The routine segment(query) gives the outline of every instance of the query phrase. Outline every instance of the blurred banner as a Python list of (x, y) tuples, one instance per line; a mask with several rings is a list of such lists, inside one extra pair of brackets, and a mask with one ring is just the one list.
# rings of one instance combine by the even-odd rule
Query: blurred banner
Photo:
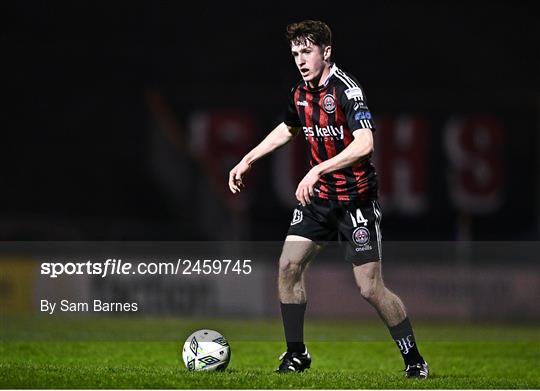
[[(526, 240), (534, 237), (537, 229), (538, 177), (538, 127), (536, 111), (507, 107), (495, 112), (470, 111), (462, 101), (454, 103), (446, 97), (447, 109), (432, 108), (429, 101), (418, 102), (415, 111), (376, 113), (375, 151), (373, 159), (378, 172), (380, 201), (383, 209), (383, 231), (392, 240)], [(242, 194), (234, 196), (228, 191), (225, 181), (231, 168), (278, 123), (279, 110), (272, 121), (262, 108), (273, 105), (262, 105), (258, 111), (237, 109), (226, 112), (219, 110), (198, 111), (178, 118), (162, 96), (153, 92), (149, 97), (153, 136), (162, 143), (155, 143), (149, 159), (163, 192), (202, 237), (212, 240), (278, 240), (284, 235), (289, 215), (297, 202), (294, 196), (297, 185), (307, 171), (308, 146), (302, 135), (264, 160), (256, 163), (247, 179), (247, 187)], [(187, 204), (195, 204), (197, 208), (185, 210)]]
[[(3, 315), (31, 313), (52, 317), (65, 316), (114, 316), (245, 317), (278, 317), (279, 309), (276, 286), (277, 278), (277, 261), (283, 243), (275, 242), (157, 242), (24, 243), (3, 243), (0, 247), (0, 302)], [(384, 247), (383, 273), (387, 286), (401, 297), (414, 318), (429, 320), (481, 321), (495, 320), (513, 322), (536, 321), (540, 319), (537, 302), (540, 292), (540, 274), (534, 262), (540, 249), (538, 242), (387, 242)], [(308, 313), (311, 317), (341, 319), (377, 319), (376, 313), (362, 298), (354, 282), (351, 266), (343, 260), (343, 247), (336, 243), (330, 243), (310, 266), (307, 273)]]
[[(135, 8), (109, 2), (106, 7), (78, 2), (68, 7), (46, 3), (32, 6), (13, 4), (15, 15), (4, 36), (6, 67), (4, 83), (10, 97), (0, 159), (5, 172), (0, 177), (0, 240), (37, 240), (182, 240), (282, 240), (291, 217), (297, 184), (307, 170), (308, 147), (301, 133), (291, 144), (256, 162), (247, 179), (247, 187), (241, 195), (232, 195), (227, 188), (228, 171), (282, 120), (291, 88), (302, 80), (284, 36), (286, 26), (307, 16), (304, 3), (288, 3), (285, 10), (263, 2), (241, 13), (229, 6), (193, 4), (204, 17), (194, 19), (181, 2), (145, 2)], [(540, 239), (540, 137), (540, 90), (537, 15), (524, 4), (505, 2), (413, 2), (387, 1), (347, 3), (347, 15), (354, 15), (355, 24), (345, 21), (342, 7), (329, 7), (325, 3), (309, 5), (312, 15), (318, 15), (332, 27), (332, 60), (343, 70), (355, 76), (362, 87), (376, 126), (374, 162), (378, 173), (385, 239), (390, 240), (534, 241)]]

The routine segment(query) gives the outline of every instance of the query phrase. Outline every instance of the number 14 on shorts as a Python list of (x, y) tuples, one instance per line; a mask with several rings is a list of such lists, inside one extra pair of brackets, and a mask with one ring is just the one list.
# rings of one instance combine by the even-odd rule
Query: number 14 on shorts
[(352, 221), (353, 227), (357, 227), (362, 224), (363, 226), (367, 226), (368, 222), (368, 220), (364, 217), (360, 208), (356, 208), (356, 215), (350, 212), (348, 212)]

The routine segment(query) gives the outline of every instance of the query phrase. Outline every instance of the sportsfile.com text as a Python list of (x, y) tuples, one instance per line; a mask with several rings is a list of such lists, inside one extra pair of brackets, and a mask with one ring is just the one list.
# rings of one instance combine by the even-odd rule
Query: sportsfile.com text
[(114, 275), (128, 275), (132, 274), (143, 275), (173, 275), (177, 274), (188, 275), (232, 274), (247, 275), (252, 272), (251, 259), (236, 260), (228, 259), (179, 259), (175, 262), (128, 262), (121, 259), (114, 259), (110, 258), (103, 262), (95, 262), (91, 261), (81, 262), (45, 262), (41, 263), (41, 275), (47, 275), (51, 278), (56, 278), (63, 275), (97, 275), (103, 278)]

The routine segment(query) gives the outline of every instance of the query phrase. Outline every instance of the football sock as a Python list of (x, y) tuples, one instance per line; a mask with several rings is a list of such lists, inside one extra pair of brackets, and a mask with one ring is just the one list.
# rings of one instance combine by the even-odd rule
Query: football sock
[(423, 363), (424, 361), (417, 348), (411, 324), (408, 318), (406, 318), (396, 326), (388, 327), (391, 335), (401, 352), (405, 365), (413, 365), (419, 363)]
[(290, 352), (305, 353), (305, 347), (303, 337), (304, 316), (306, 308), (306, 303), (300, 304), (287, 304), (281, 303), (281, 311), (287, 345), (287, 351)]

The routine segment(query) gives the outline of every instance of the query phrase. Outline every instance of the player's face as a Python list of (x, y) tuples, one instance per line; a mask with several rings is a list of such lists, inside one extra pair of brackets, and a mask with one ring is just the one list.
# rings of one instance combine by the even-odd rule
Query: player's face
[(309, 41), (303, 43), (291, 44), (291, 52), (295, 60), (296, 65), (300, 72), (304, 81), (313, 87), (319, 86), (318, 85), (324, 72), (328, 65), (327, 59), (328, 60), (330, 52), (330, 47), (321, 48), (320, 46), (316, 45)]

